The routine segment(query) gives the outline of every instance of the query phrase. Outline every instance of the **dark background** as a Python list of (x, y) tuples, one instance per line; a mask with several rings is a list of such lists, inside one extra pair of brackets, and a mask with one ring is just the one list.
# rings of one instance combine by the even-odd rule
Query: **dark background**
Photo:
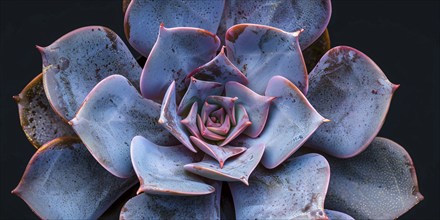
[[(417, 171), (421, 194), (425, 195), (425, 199), (400, 219), (426, 219), (440, 217), (439, 208), (439, 130), (439, 53), (440, 3), (435, 1), (333, 1), (333, 12), (329, 27), (332, 46), (345, 45), (355, 47), (369, 56), (380, 66), (392, 83), (401, 84), (394, 97), (385, 123), (379, 135), (393, 140), (405, 147), (412, 157)], [(20, 126), (16, 104), (11, 97), (18, 94), (26, 84), (34, 78), (41, 70), (41, 58), (34, 45), (47, 46), (64, 34), (79, 27), (91, 25), (103, 25), (113, 30), (125, 40), (123, 29), (123, 16), (121, 8), (121, 1), (7, 1), (1, 0), (0, 5), (0, 44), (1, 122), (1, 137), (0, 218), (33, 219), (37, 218), (22, 200), (9, 193), (17, 185), (29, 160), (35, 151), (33, 147), (27, 140)]]

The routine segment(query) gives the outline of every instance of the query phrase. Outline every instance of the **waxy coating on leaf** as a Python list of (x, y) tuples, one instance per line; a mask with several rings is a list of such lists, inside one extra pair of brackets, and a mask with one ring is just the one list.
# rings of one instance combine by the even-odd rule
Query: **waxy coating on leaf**
[(240, 24), (232, 27), (226, 32), (226, 38), (227, 56), (247, 78), (249, 82), (247, 86), (252, 90), (259, 94), (264, 94), (267, 83), (272, 77), (278, 75), (286, 77), (292, 82), (305, 94), (307, 93), (308, 83), (308, 77), (306, 68), (298, 42), (301, 31), (297, 31), (301, 28), (296, 29), (296, 32), (291, 33), (268, 26), (249, 24)]
[(88, 26), (73, 31), (65, 35), (46, 48), (37, 47), (41, 53), (43, 61), (43, 77), (44, 89), (51, 105), (57, 113), (66, 121), (71, 120), (88, 94), (96, 84), (108, 76), (115, 74), (119, 74), (125, 76), (138, 88), (141, 69), (137, 62), (123, 42), (114, 32), (107, 28), (98, 26)]
[(225, 90), (226, 96), (238, 98), (236, 102), (237, 104), (241, 104), (246, 110), (249, 114), (249, 118), (252, 123), (243, 133), (253, 138), (257, 137), (262, 131), (265, 125), (268, 116), (271, 103), (273, 101), (274, 97), (260, 95), (254, 92), (245, 86), (237, 82), (232, 81), (225, 84)]
[(268, 170), (260, 166), (253, 173), (249, 180), (249, 187), (243, 185), (238, 183), (229, 183), (234, 201), (237, 219), (325, 219), (324, 206), (324, 201), (330, 176), (330, 168), (328, 163), (324, 157), (318, 154), (307, 154), (296, 158), (290, 159), (274, 170)]
[(208, 96), (215, 95), (221, 95), (224, 89), (224, 87), (222, 84), (215, 82), (199, 80), (191, 77), (189, 86), (178, 107), (177, 112), (179, 115), (183, 115), (184, 112), (187, 112), (194, 102), (200, 103), (199, 109), (202, 107), (201, 105), (205, 100)]
[(266, 148), (262, 160), (262, 164), (267, 168), (275, 168), (292, 155), (312, 134), (323, 122), (329, 121), (323, 118), (310, 104), (298, 88), (286, 78), (279, 76), (274, 76), (269, 82), (265, 92), (266, 96), (276, 97), (272, 102), (269, 119), (262, 134), (257, 139), (243, 138), (235, 142), (247, 146), (259, 143), (266, 143)]
[(391, 83), (377, 65), (363, 53), (347, 46), (342, 46), (333, 48), (327, 52), (309, 75), (310, 83), (309, 91), (307, 98), (320, 114), (332, 121), (323, 125), (311, 136), (306, 145), (323, 151), (329, 154), (337, 157), (346, 158), (354, 156), (366, 148), (381, 128), (390, 104), (393, 93), (398, 86)]
[(237, 121), (237, 123), (229, 132), (229, 133), (220, 145), (220, 147), (222, 147), (226, 145), (237, 137), (249, 127), (252, 123), (249, 118), (249, 116), (246, 110), (243, 105), (239, 104), (238, 104), (235, 112)]
[(215, 55), (220, 45), (219, 37), (207, 31), (202, 29), (186, 27), (170, 28), (166, 28), (161, 24), (157, 39), (143, 69), (140, 81), (141, 92), (144, 97), (161, 103), (168, 86), (175, 80), (178, 100), (180, 101), (186, 89), (185, 79), (195, 69), (211, 60)]
[(376, 137), (366, 150), (353, 158), (345, 159), (340, 159), (327, 157), (332, 169), (330, 183), (328, 193), (325, 204), (326, 208), (337, 210), (348, 214), (352, 216), (356, 219), (396, 219), (422, 200), (423, 198), (418, 189), (417, 179), (414, 165), (408, 153), (398, 144), (388, 139)]
[(193, 143), (201, 150), (218, 161), (220, 165), (220, 168), (223, 168), (225, 161), (229, 158), (240, 154), (244, 152), (246, 149), (245, 147), (241, 147), (225, 146), (221, 147), (217, 145), (215, 145), (209, 144), (198, 138), (193, 136), (189, 137)]
[(118, 75), (112, 75), (98, 83), (88, 96), (74, 118), (69, 122), (92, 154), (104, 168), (116, 176), (125, 178), (134, 175), (130, 158), (130, 143), (133, 137), (137, 135), (141, 135), (158, 144), (165, 145), (174, 145), (178, 143), (169, 132), (159, 125), (157, 121), (160, 111), (160, 105), (150, 100), (144, 99), (125, 77)]
[(160, 117), (158, 122), (184, 145), (193, 152), (198, 152), (191, 143), (189, 138), (189, 134), (185, 127), (185, 122), (177, 113), (176, 95), (175, 82), (173, 81), (170, 85), (164, 97), (160, 112)]
[(243, 0), (226, 0), (220, 26), (217, 34), (223, 39), (226, 30), (236, 24), (251, 23), (270, 26), (291, 32), (301, 29), (305, 30), (303, 35), (300, 39), (301, 48), (305, 49), (311, 44), (323, 33), (329, 22), (332, 10), (330, 0), (255, 0), (251, 1)]
[(20, 119), (20, 123), (28, 139), (33, 145), (34, 147), (38, 149), (44, 144), (56, 138), (66, 136), (76, 137), (74, 130), (65, 122), (63, 121), (61, 117), (54, 112), (51, 107), (44, 91), (42, 78), (44, 77), (42, 73), (35, 78), (21, 91), (19, 95), (13, 97), (18, 105)]
[(211, 81), (218, 82), (224, 84), (230, 81), (235, 81), (247, 86), (248, 81), (245, 75), (235, 66), (232, 63), (227, 57), (224, 52), (225, 46), (223, 46), (220, 52), (214, 59), (209, 62), (198, 68), (188, 75), (188, 77), (194, 77), (201, 80)]
[(158, 35), (158, 31), (156, 28), (162, 23), (169, 27), (192, 27), (201, 28), (213, 33), (215, 33), (219, 25), (224, 4), (224, 0), (210, 0), (209, 2), (193, 1), (170, 0), (164, 1), (142, 0), (132, 0), (126, 12), (124, 23), (126, 37), (131, 45), (141, 54), (147, 58)]
[(264, 144), (259, 144), (251, 147), (235, 158), (225, 162), (222, 168), (219, 166), (219, 162), (209, 156), (205, 156), (201, 162), (188, 164), (184, 166), (185, 170), (207, 178), (216, 180), (221, 181), (240, 181), (245, 184), (249, 186), (248, 181), (249, 177), (252, 172), (256, 167), (260, 161), (264, 151)]
[(194, 154), (190, 152), (182, 145), (165, 147), (153, 143), (141, 136), (135, 136), (131, 143), (131, 157), (134, 169), (140, 181), (140, 187), (137, 193), (142, 193), (170, 195), (203, 195), (212, 193), (215, 189), (211, 186), (202, 182), (202, 180), (195, 175), (185, 172), (183, 166), (188, 163), (194, 162), (196, 158)]
[(40, 218), (45, 219), (96, 219), (121, 195), (137, 182), (136, 178), (122, 179), (116, 177), (102, 168), (90, 154), (78, 138), (62, 137), (49, 142), (40, 148), (30, 161), (20, 183), (12, 193), (17, 195), (25, 201)]
[(188, 197), (182, 197), (158, 195), (151, 195), (143, 193), (129, 200), (122, 209), (120, 216), (121, 220), (155, 219), (220, 219), (220, 208), (221, 186), (221, 182), (213, 182), (212, 184), (215, 188), (215, 193), (200, 196)]

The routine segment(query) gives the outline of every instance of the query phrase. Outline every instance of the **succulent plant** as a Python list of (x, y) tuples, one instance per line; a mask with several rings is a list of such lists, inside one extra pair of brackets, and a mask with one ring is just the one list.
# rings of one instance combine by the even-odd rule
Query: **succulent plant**
[(414, 166), (408, 153), (395, 142), (376, 136), (384, 121), (393, 94), (397, 88), (371, 59), (356, 49), (346, 46), (331, 47), (326, 27), (331, 15), (331, 4), (329, 0), (229, 1), (170, 1), (134, 0), (124, 2), (126, 35), (132, 47), (148, 59), (140, 65), (117, 34), (105, 27), (91, 26), (72, 31), (46, 47), (37, 47), (43, 58), (43, 71), (15, 98), (19, 106), (20, 122), (27, 137), (38, 150), (29, 163), (21, 181), (13, 193), (21, 197), (41, 219), (88, 219), (116, 215), (123, 219), (169, 218), (226, 219), (272, 218), (329, 219), (396, 219), (424, 198), (419, 192)]

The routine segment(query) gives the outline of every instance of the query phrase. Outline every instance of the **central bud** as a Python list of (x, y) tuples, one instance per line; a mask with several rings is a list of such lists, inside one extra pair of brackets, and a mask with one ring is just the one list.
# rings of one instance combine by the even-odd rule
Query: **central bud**
[(229, 143), (240, 135), (245, 135), (251, 138), (257, 138), (262, 132), (266, 122), (271, 102), (275, 98), (258, 94), (245, 86), (249, 83), (246, 76), (237, 69), (225, 55), (223, 47), (219, 54), (212, 60), (204, 65), (197, 68), (184, 77), (172, 82), (165, 94), (159, 121), (167, 129), (191, 151), (196, 152), (195, 146), (219, 162), (221, 168), (228, 158), (235, 156), (246, 151), (245, 147), (230, 146)]
[(199, 107), (198, 103), (194, 102), (186, 118), (181, 121), (181, 122), (193, 136), (210, 144), (214, 144), (222, 147), (226, 145), (245, 130), (249, 126), (252, 124), (249, 119), (246, 109), (240, 104), (236, 104), (238, 97), (212, 96), (208, 96), (203, 105)]

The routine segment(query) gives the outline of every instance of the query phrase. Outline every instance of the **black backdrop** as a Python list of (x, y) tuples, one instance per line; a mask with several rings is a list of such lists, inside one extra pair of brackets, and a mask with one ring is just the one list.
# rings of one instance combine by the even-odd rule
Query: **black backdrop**
[[(440, 3), (435, 1), (333, 1), (333, 12), (329, 27), (332, 46), (345, 45), (355, 47), (369, 56), (379, 65), (392, 82), (401, 85), (394, 97), (385, 123), (379, 135), (393, 140), (403, 145), (413, 158), (418, 176), (421, 193), (425, 196), (425, 200), (403, 216), (402, 219), (426, 219), (440, 216), (438, 203), (439, 195), (439, 99), (439, 53)], [(0, 0), (1, 36), (0, 40), (1, 124), (1, 167), (0, 190), (1, 194), (0, 217), (10, 219), (33, 219), (37, 218), (22, 200), (9, 193), (17, 185), (28, 162), (35, 150), (27, 140), (19, 124), (17, 108), (11, 97), (19, 93), (23, 87), (41, 71), (41, 58), (34, 45), (47, 46), (64, 34), (79, 27), (90, 25), (101, 25), (109, 27), (124, 39), (121, 1), (100, 1), (96, 0), (86, 1), (26, 1)]]

